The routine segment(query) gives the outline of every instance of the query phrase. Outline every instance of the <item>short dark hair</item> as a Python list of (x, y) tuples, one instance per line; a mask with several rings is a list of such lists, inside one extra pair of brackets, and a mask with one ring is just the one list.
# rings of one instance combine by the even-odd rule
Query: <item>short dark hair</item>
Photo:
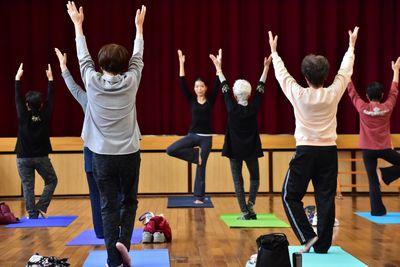
[(116, 44), (108, 44), (103, 46), (100, 50), (98, 54), (98, 60), (100, 67), (104, 70), (113, 74), (120, 74), (124, 72), (128, 69), (129, 61), (129, 54), (126, 48), (120, 45)]
[(304, 58), (301, 65), (301, 69), (302, 73), (307, 79), (311, 85), (318, 87), (323, 86), (324, 83), (328, 75), (329, 71), (329, 62), (324, 56), (311, 54), (304, 57)]
[(29, 108), (35, 110), (39, 110), (41, 106), (42, 102), (42, 93), (41, 93), (37, 91), (28, 91), (25, 96), (26, 103), (27, 103)]
[(377, 82), (373, 82), (367, 86), (367, 90), (366, 91), (367, 95), (370, 100), (379, 101), (382, 99), (383, 93), (383, 85)]

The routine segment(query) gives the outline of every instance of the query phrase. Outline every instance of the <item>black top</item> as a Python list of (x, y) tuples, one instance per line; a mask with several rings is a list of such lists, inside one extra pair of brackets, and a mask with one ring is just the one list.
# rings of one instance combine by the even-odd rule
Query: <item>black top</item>
[(18, 158), (42, 157), (47, 156), (52, 150), (49, 134), (49, 124), (51, 117), (53, 106), (53, 94), (54, 96), (53, 82), (49, 81), (48, 86), (47, 105), (39, 110), (35, 112), (31, 110), (28, 110), (21, 95), (21, 81), (15, 81), (15, 98), (18, 120), (19, 118), (19, 125), (17, 142), (15, 150)]
[(180, 83), (180, 87), (184, 94), (187, 98), (191, 106), (192, 118), (192, 122), (189, 131), (190, 133), (207, 134), (213, 134), (212, 121), (212, 107), (214, 106), (217, 95), (219, 90), (218, 89), (220, 82), (218, 76), (216, 77), (214, 85), (213, 90), (210, 97), (206, 99), (205, 103), (202, 104), (198, 103), (197, 98), (193, 96), (186, 83), (185, 76), (180, 76), (179, 79)]
[(228, 124), (223, 147), (222, 155), (229, 158), (241, 160), (253, 159), (263, 157), (261, 142), (258, 129), (257, 116), (261, 103), (261, 99), (264, 92), (265, 83), (260, 81), (258, 84), (253, 101), (246, 106), (240, 105), (230, 97), (230, 88), (225, 80), (222, 84), (222, 91), (228, 114)]

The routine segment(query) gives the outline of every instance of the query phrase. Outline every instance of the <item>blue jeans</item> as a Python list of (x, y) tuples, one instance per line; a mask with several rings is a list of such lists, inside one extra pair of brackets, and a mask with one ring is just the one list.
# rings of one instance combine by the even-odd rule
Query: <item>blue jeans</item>
[(242, 213), (249, 213), (246, 203), (243, 181), (242, 171), (243, 161), (245, 161), (250, 174), (250, 183), (249, 198), (249, 202), (255, 203), (259, 187), (259, 167), (258, 159), (244, 160), (230, 159), (231, 170), (233, 178), (235, 189), (236, 196)]
[(104, 232), (105, 246), (106, 244), (108, 258), (107, 261), (109, 267), (114, 267), (122, 264), (122, 258), (115, 246), (117, 242), (121, 242), (129, 251), (138, 202), (137, 197), (139, 178), (140, 160), (140, 151), (135, 153), (124, 155), (105, 155), (93, 153), (93, 173), (99, 189), (101, 198), (101, 210)]
[(196, 147), (201, 147), (201, 154), (202, 164), (197, 166), (196, 173), (194, 189), (194, 195), (198, 200), (203, 200), (205, 195), (205, 185), (206, 165), (208, 157), (211, 151), (212, 143), (212, 136), (200, 136), (193, 133), (189, 133), (188, 135), (177, 141), (171, 145), (167, 149), (167, 155), (178, 158), (186, 161), (190, 163), (198, 164), (199, 152)]
[[(54, 169), (48, 156), (43, 157), (23, 158), (17, 158), (17, 166), (20, 177), (22, 184), (26, 208), (30, 218), (38, 218), (39, 210), (47, 213), (47, 209), (49, 205), (58, 182)], [(38, 202), (35, 205), (35, 195), (34, 191), (35, 181), (35, 170), (39, 173), (44, 181), (45, 185), (41, 196)]]
[(102, 218), (101, 215), (101, 208), (100, 193), (95, 179), (93, 174), (92, 161), (92, 156), (93, 154), (88, 147), (84, 147), (84, 162), (86, 175), (89, 189), (89, 193), (92, 213), (92, 219), (95, 233), (96, 237), (102, 239), (104, 238)]

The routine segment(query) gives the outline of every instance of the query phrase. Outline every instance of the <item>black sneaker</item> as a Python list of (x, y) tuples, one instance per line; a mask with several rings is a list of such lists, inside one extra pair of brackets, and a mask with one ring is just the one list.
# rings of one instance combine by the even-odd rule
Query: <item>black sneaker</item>
[(251, 212), (243, 213), (243, 211), (241, 216), (236, 219), (241, 220), (256, 220), (257, 218), (256, 213), (252, 212), (254, 213), (249, 213)]

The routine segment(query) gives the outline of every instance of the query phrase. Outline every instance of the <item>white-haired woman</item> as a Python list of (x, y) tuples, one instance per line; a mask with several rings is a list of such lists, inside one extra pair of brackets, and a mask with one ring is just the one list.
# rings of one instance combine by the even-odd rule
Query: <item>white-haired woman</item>
[[(251, 94), (251, 86), (249, 82), (245, 80), (236, 80), (233, 87), (233, 93), (237, 101), (237, 103), (231, 98), (229, 86), (222, 72), (221, 64), (222, 52), (220, 51), (217, 57), (209, 55), (215, 65), (222, 87), (222, 91), (228, 114), (228, 124), (222, 154), (230, 159), (231, 170), (232, 174), (237, 198), (242, 214), (239, 219), (245, 220), (258, 219), (253, 208), (259, 188), (259, 167), (258, 158), (263, 156), (261, 142), (258, 128), (257, 117), (264, 91), (265, 83), (271, 61), (271, 57), (264, 59), (264, 68), (254, 96), (253, 100), (250, 104), (248, 100)], [(242, 171), (243, 161), (245, 162), (250, 174), (250, 186), (248, 203), (246, 203), (243, 181)]]

